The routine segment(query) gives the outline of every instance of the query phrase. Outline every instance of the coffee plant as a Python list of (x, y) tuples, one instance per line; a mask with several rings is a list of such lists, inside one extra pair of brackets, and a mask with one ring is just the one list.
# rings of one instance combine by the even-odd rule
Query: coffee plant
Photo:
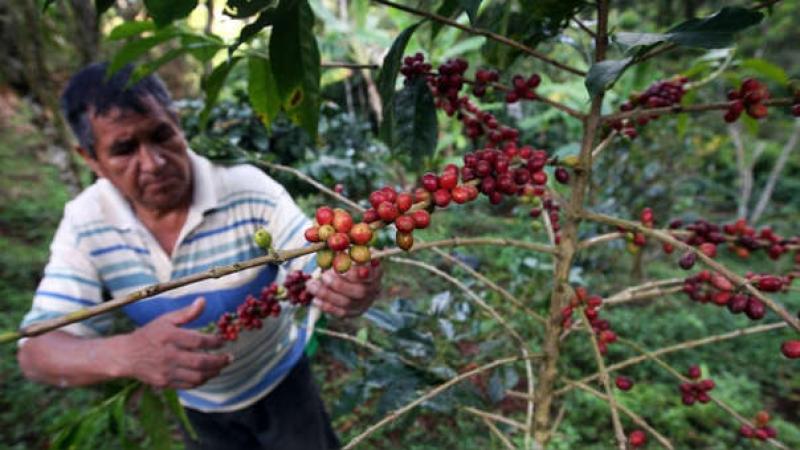
[[(374, 433), (451, 388), (511, 364), (525, 368), (524, 392), (511, 389), (506, 394), (524, 403), (522, 419), (471, 409), (507, 448), (544, 448), (558, 440), (556, 431), (564, 411), (557, 411), (561, 396), (578, 389), (606, 401), (610, 415), (608, 442), (621, 450), (660, 446), (672, 450), (671, 430), (655, 429), (649, 419), (621, 405), (618, 398), (635, 393), (641, 381), (616, 372), (644, 361), (654, 362), (674, 379), (675, 408), (693, 408), (711, 402), (726, 412), (731, 435), (785, 449), (767, 411), (740, 411), (715, 396), (716, 381), (700, 368), (712, 360), (677, 369), (663, 359), (662, 355), (780, 329), (792, 330), (792, 337), (776, 340), (763, 352), (794, 362), (800, 357), (800, 317), (782, 302), (800, 271), (800, 236), (784, 236), (746, 221), (674, 220), (647, 206), (626, 218), (598, 212), (589, 197), (597, 166), (613, 147), (636, 139), (649, 127), (664, 127), (662, 118), (673, 115), (718, 114), (721, 124), (743, 120), (766, 121), (777, 115), (800, 117), (800, 91), (790, 82), (770, 89), (764, 79), (731, 77), (727, 94), (699, 103), (693, 91), (715, 79), (684, 73), (680, 66), (667, 79), (652, 79), (645, 91), (608, 94), (628, 70), (681, 47), (708, 50), (732, 47), (737, 34), (759, 24), (776, 1), (726, 7), (710, 16), (686, 20), (658, 33), (614, 32), (608, 0), (547, 2), (444, 1), (435, 11), (388, 0), (371, 2), (421, 19), (397, 34), (374, 80), (382, 104), (377, 130), (386, 147), (416, 162), (433, 155), (441, 127), (457, 127), (469, 150), (402, 185), (384, 185), (359, 198), (347, 198), (348, 185), (326, 186), (300, 174), (332, 199), (329, 205), (317, 205), (314, 226), (305, 231), (307, 247), (275, 250), (270, 235), (261, 229), (254, 238), (266, 255), (206, 273), (206, 278), (315, 253), (318, 267), (343, 273), (353, 270), (366, 279), (371, 266), (385, 259), (441, 277), (459, 289), (497, 324), (517, 352), (464, 367), (418, 397), (398, 407), (349, 441), (345, 449), (361, 447)], [(206, 102), (197, 125), (202, 130), (227, 78), (236, 66), (246, 67), (249, 106), (268, 130), (278, 118), (291, 120), (314, 143), (319, 137), (322, 63), (315, 34), (315, 14), (308, 0), (228, 0), (224, 10), (231, 18), (247, 21), (238, 38), (229, 44), (212, 35), (195, 33), (179, 22), (195, 8), (197, 1), (145, 1), (151, 20), (125, 22), (111, 31), (108, 39), (125, 41), (112, 60), (111, 71), (138, 58), (151, 48), (169, 41), (178, 44), (170, 59), (186, 52), (206, 63), (222, 50), (228, 53), (204, 81)], [(743, 314), (757, 324), (737, 331), (646, 350), (636, 342), (637, 335), (622, 335), (607, 316), (608, 307), (681, 292), (692, 302), (717, 306), (720, 314)], [(441, 249), (477, 245), (516, 248), (545, 255), (553, 261), (547, 306), (533, 305)], [(662, 258), (686, 271), (686, 277), (631, 285), (620, 279), (612, 292), (575, 282), (571, 276), (584, 254), (620, 240), (632, 256), (657, 247)], [(526, 240), (455, 235), (448, 239), (423, 241), (416, 232), (436, 224), (438, 212), (476, 202), (525, 207), (533, 234)], [(225, 314), (211, 328), (229, 341), (267, 323), (264, 319), (280, 313), (282, 301), (309, 306), (312, 298), (304, 287), (309, 275), (294, 272), (283, 285), (265, 286), (259, 298), (248, 296), (236, 310)], [(543, 147), (510, 120), (507, 111), (518, 111), (527, 103), (561, 113), (582, 135), (575, 152), (564, 155)], [(463, 58), (434, 59), (422, 52), (407, 52), (411, 39), (429, 26), (434, 46), (442, 26), (485, 38), (483, 63), (474, 68)], [(428, 264), (405, 257), (431, 250), (507, 300), (519, 314), (534, 320), (536, 330), (519, 327), (463, 282)], [(591, 64), (587, 70), (568, 65), (537, 49), (538, 44), (562, 32), (571, 20), (577, 20), (590, 41)], [(581, 109), (542, 93), (554, 77), (518, 70), (520, 60), (584, 83), (590, 102)], [(597, 366), (579, 380), (567, 378), (561, 365), (567, 341), (577, 341)], [(742, 274), (720, 262), (721, 253), (745, 260), (760, 252), (772, 260), (791, 260), (792, 270), (778, 273), (757, 266)], [(34, 335), (98, 314), (91, 308), (82, 315), (35, 325), (3, 336), (3, 342)], [(202, 139), (195, 141), (200, 150), (218, 146), (270, 171), (287, 171), (251, 151)], [(182, 279), (105, 303), (103, 312), (188, 283)], [(155, 58), (140, 64), (137, 77), (155, 71), (170, 58)], [(609, 349), (617, 346), (628, 347), (639, 355), (619, 362)], [(505, 13), (506, 33), (488, 31), (489, 24)], [(511, 432), (521, 432), (523, 439), (510, 440)], [(574, 17), (591, 17), (590, 27)], [(365, 339), (343, 336), (364, 346)], [(469, 21), (455, 19), (464, 10)]]

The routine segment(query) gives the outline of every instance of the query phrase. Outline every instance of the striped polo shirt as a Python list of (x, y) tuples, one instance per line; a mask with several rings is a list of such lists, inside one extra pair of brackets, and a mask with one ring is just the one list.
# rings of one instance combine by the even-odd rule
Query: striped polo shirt
[[(178, 278), (263, 255), (263, 251), (254, 244), (252, 236), (257, 228), (264, 227), (271, 232), (275, 249), (289, 249), (305, 246), (304, 231), (311, 223), (281, 185), (256, 168), (248, 165), (228, 167), (216, 165), (189, 150), (193, 176), (193, 200), (185, 223), (176, 242), (172, 255), (167, 254), (152, 235), (135, 216), (129, 204), (109, 181), (101, 178), (65, 206), (64, 214), (51, 245), (50, 259), (34, 297), (32, 308), (23, 320), (22, 327), (101, 303), (104, 298), (123, 296), (149, 285)], [(293, 319), (295, 308), (285, 303), (280, 317), (265, 319), (262, 329), (242, 332), (238, 340), (227, 344), (221, 351), (233, 353), (234, 361), (217, 376), (196, 389), (178, 391), (184, 406), (207, 412), (233, 411), (247, 406), (265, 395), (278, 384), (299, 359), (304, 349), (306, 328), (297, 326)], [(126, 306), (123, 310), (139, 327), (168, 312), (188, 306), (200, 295), (207, 299), (203, 314), (185, 327), (200, 328), (213, 322), (225, 312), (233, 312), (249, 293), (258, 296), (262, 288), (274, 281), (280, 281), (286, 272), (301, 269), (309, 272), (315, 268), (314, 258), (309, 255), (282, 264), (258, 267), (182, 287)], [(107, 331), (112, 319), (109, 315), (102, 315), (61, 329), (83, 337), (97, 337)]]

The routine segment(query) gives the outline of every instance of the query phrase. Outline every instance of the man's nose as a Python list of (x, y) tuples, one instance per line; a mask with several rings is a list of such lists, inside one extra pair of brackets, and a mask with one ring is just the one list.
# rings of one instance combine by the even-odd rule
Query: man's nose
[(156, 172), (164, 165), (166, 161), (160, 150), (153, 146), (145, 144), (141, 144), (139, 151), (140, 170), (147, 172)]

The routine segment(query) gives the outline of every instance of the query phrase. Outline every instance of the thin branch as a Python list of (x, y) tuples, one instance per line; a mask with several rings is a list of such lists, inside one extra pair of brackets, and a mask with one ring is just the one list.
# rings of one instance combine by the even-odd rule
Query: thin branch
[(589, 35), (592, 39), (596, 39), (596, 35), (595, 32), (588, 28), (580, 19), (576, 17), (572, 17), (571, 20), (577, 24), (581, 29)]
[(724, 61), (711, 73), (707, 76), (700, 80), (693, 82), (686, 83), (684, 86), (684, 90), (687, 91), (698, 88), (704, 85), (709, 83), (724, 73), (732, 62), (736, 52), (736, 47), (731, 47), (733, 48), (728, 49), (728, 53)]
[(566, 408), (566, 403), (563, 403), (559, 406), (559, 410), (553, 423), (549, 431), (549, 436), (554, 436), (556, 433), (565, 416)]
[[(670, 441), (664, 436), (647, 423), (648, 422), (628, 408), (621, 404), (616, 406), (635, 423), (645, 429), (649, 434), (653, 435), (660, 444), (666, 449), (673, 450), (674, 448)], [(598, 391), (583, 383), (572, 381), (567, 381), (568, 384), (571, 384), (607, 402), (610, 400), (608, 396)]]
[[(739, 337), (785, 328), (787, 324), (783, 322), (774, 322), (776, 323), (767, 324), (741, 329), (726, 333), (683, 342), (651, 352), (652, 355), (658, 356), (689, 349), (711, 344)], [(609, 372), (616, 371), (634, 365), (638, 364), (646, 360), (647, 356), (637, 356), (606, 367)], [(589, 383), (599, 378), (599, 374), (594, 374), (578, 380), (582, 383)], [(572, 389), (571, 387), (563, 387), (554, 392), (556, 396), (562, 395)]]
[(358, 69), (377, 70), (381, 67), (376, 64), (364, 64), (345, 62), (321, 62), (320, 67), (325, 69), (330, 68), (339, 68)]
[(609, 146), (611, 142), (618, 134), (618, 130), (612, 130), (605, 139), (604, 138), (598, 145), (592, 152), (592, 161), (605, 149)]
[[(525, 361), (527, 383), (529, 391), (533, 392), (534, 380), (533, 369), (529, 357), (528, 344), (494, 308), (485, 302), (473, 291), (457, 279), (429, 264), (419, 261), (402, 258), (391, 258), (392, 261), (415, 266), (422, 268), (443, 278), (456, 286), (466, 294), (477, 304), (496, 320), (509, 334), (517, 343)], [(528, 423), (532, 422), (533, 406), (532, 401), (528, 403)], [(526, 444), (530, 439), (531, 427), (527, 426), (525, 430), (525, 438)]]
[(594, 236), (586, 239), (578, 243), (577, 248), (579, 250), (584, 250), (596, 245), (620, 239), (625, 237), (625, 233), (619, 232), (614, 232), (601, 235)]
[(800, 138), (800, 120), (796, 120), (792, 133), (788, 141), (784, 146), (776, 162), (771, 171), (766, 184), (750, 219), (750, 223), (757, 223), (770, 201), (774, 189), (780, 175), (787, 163), (789, 155), (795, 148)]
[(500, 422), (510, 426), (519, 430), (525, 430), (525, 425), (517, 421), (507, 417), (497, 414), (492, 413), (471, 407), (467, 406), (462, 408), (463, 410), (480, 417), (486, 418), (496, 422)]
[(259, 166), (270, 169), (286, 172), (291, 174), (310, 184), (323, 193), (345, 204), (351, 209), (360, 213), (364, 213), (365, 209), (352, 200), (342, 195), (327, 187), (321, 183), (300, 171), (291, 167), (279, 164), (256, 159), (251, 159), (251, 162)]
[(746, 159), (746, 154), (741, 133), (741, 125), (739, 122), (728, 125), (727, 129), (735, 150), (737, 166), (739, 172), (741, 187), (737, 209), (737, 217), (746, 219), (748, 216), (748, 207), (752, 192), (753, 174), (752, 170), (757, 158), (754, 156), (749, 163)]
[[(676, 378), (685, 383), (692, 381), (667, 363), (642, 347), (628, 339), (620, 338), (619, 342), (628, 346), (643, 354), (646, 358), (655, 362)], [(725, 402), (709, 394), (710, 398), (714, 403), (736, 419), (740, 423), (755, 428), (753, 424)], [(769, 439), (768, 442), (775, 447), (785, 450), (789, 448), (776, 439)]]
[(424, 372), (429, 372), (426, 368), (398, 354), (391, 352), (389, 352), (368, 341), (361, 341), (356, 337), (349, 334), (322, 328), (317, 328), (314, 330), (323, 335), (347, 341), (370, 350), (380, 355), (387, 360), (398, 360), (407, 366), (420, 370)]
[[(642, 116), (703, 112), (717, 110), (727, 110), (731, 102), (719, 102), (715, 103), (688, 105), (684, 106), (679, 104), (664, 107), (637, 109), (607, 115), (602, 118), (603, 122), (612, 122), (618, 120), (629, 118), (636, 118)], [(787, 106), (793, 104), (793, 98), (788, 97), (766, 100), (763, 104), (770, 106)]]
[(415, 242), (411, 249), (407, 251), (397, 248), (373, 252), (373, 258), (384, 258), (400, 254), (404, 254), (417, 251), (422, 250), (440, 247), (451, 247), (471, 245), (486, 245), (515, 247), (554, 255), (557, 251), (554, 247), (542, 244), (538, 244), (525, 241), (511, 239), (483, 237), (467, 238), (455, 237), (438, 241), (420, 242)]
[(692, 252), (705, 264), (730, 280), (738, 287), (743, 287), (751, 295), (759, 299), (769, 308), (796, 330), (800, 332), (800, 320), (785, 309), (781, 304), (766, 296), (752, 285), (748, 280), (740, 276), (723, 265), (705, 255), (703, 252), (676, 239), (666, 232), (645, 227), (639, 223), (616, 218), (609, 216), (585, 211), (580, 214), (585, 219), (640, 232), (657, 240), (671, 244), (675, 247), (683, 250)]
[(506, 448), (511, 450), (515, 450), (514, 445), (510, 441), (494, 424), (489, 418), (483, 417), (482, 420), (487, 426), (500, 440)]
[(598, 368), (601, 381), (608, 397), (608, 402), (611, 413), (613, 427), (618, 446), (620, 450), (626, 450), (626, 444), (627, 440), (626, 435), (619, 417), (618, 407), (606, 366), (599, 348), (597, 340), (595, 335), (592, 331), (588, 324), (588, 320), (584, 317), (583, 324), (587, 331), (591, 342), (593, 351)]
[[(369, 427), (363, 432), (351, 440), (342, 450), (349, 450), (353, 448), (379, 429), (388, 424), (396, 420), (404, 414), (423, 403), (440, 394), (449, 388), (473, 376), (503, 365), (508, 364), (522, 360), (523, 358), (519, 356), (513, 356), (495, 360), (482, 366), (463, 373), (437, 386), (418, 398), (395, 410), (379, 421)], [(532, 355), (531, 358), (537, 358), (541, 355)]]
[(463, 25), (451, 19), (432, 13), (396, 3), (388, 0), (371, 0), (374, 2), (436, 21), (472, 34), (483, 36), (487, 38), (509, 46), (519, 50), (556, 67), (582, 77), (587, 73), (557, 61), (540, 52), (504, 36), (487, 30), (479, 29)]

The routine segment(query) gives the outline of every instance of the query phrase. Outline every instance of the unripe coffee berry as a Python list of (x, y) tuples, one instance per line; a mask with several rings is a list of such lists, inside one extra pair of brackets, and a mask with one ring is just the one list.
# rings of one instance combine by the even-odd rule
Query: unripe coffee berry
[(333, 236), (336, 232), (332, 225), (327, 224), (319, 227), (318, 232), (318, 236), (321, 241), (326, 241), (332, 236)]
[(362, 245), (355, 245), (350, 248), (350, 257), (354, 263), (359, 264), (363, 264), (371, 260), (371, 253), (369, 247)]
[(267, 230), (263, 228), (259, 228), (254, 235), (254, 240), (257, 246), (267, 251), (271, 246), (272, 242), (272, 236)]
[(343, 252), (337, 252), (333, 259), (333, 267), (335, 271), (339, 273), (343, 273), (347, 272), (350, 268), (352, 264), (351, 259), (347, 252), (341, 251)]
[(322, 249), (317, 252), (316, 257), (317, 266), (324, 270), (330, 268), (332, 265), (334, 257), (334, 252), (329, 249)]

